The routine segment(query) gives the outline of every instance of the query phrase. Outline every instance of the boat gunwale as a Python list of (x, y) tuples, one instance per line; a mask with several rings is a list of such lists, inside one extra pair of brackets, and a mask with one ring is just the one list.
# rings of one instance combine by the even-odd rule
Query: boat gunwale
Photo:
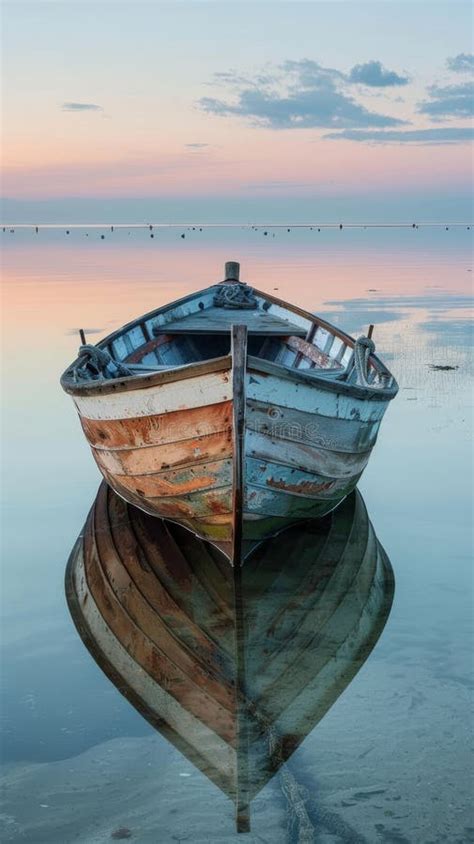
[[(94, 393), (107, 394), (142, 389), (158, 385), (187, 379), (214, 372), (231, 371), (231, 354), (221, 357), (195, 362), (161, 371), (107, 379), (95, 380), (73, 384), (70, 373), (71, 369), (79, 362), (79, 357), (61, 376), (61, 385), (65, 392), (71, 395), (86, 396)], [(398, 391), (398, 383), (376, 355), (371, 356), (379, 365), (382, 371), (387, 372), (392, 379), (392, 385), (387, 388), (367, 386), (367, 387), (341, 380), (329, 380), (327, 374), (319, 376), (317, 370), (296, 369), (261, 358), (247, 355), (247, 371), (261, 371), (265, 374), (272, 375), (317, 387), (323, 390), (340, 393), (348, 397), (363, 399), (389, 401), (395, 397)]]
[(226, 355), (169, 368), (165, 370), (135, 374), (130, 376), (119, 376), (115, 378), (104, 378), (82, 382), (73, 382), (71, 372), (80, 362), (79, 356), (68, 368), (61, 377), (60, 382), (64, 391), (71, 395), (85, 396), (91, 393), (97, 392), (103, 394), (140, 389), (161, 384), (184, 380), (209, 373), (231, 371), (231, 355)]
[[(296, 369), (262, 358), (248, 355), (247, 371), (254, 371), (263, 370), (264, 374), (273, 375), (293, 381), (310, 385), (333, 392), (342, 393), (346, 396), (363, 399), (375, 400), (379, 399), (388, 401), (394, 398), (398, 392), (398, 382), (376, 355), (371, 355), (371, 359), (377, 361), (382, 372), (389, 374), (393, 384), (389, 387), (382, 387), (364, 386), (342, 380), (337, 380), (337, 376), (334, 380), (327, 379), (327, 375), (318, 376), (318, 370)], [(327, 374), (327, 369), (322, 371)]]
[[(72, 383), (71, 372), (81, 363), (78, 356), (63, 373), (60, 380), (63, 390), (71, 395), (86, 395), (92, 392), (97, 392), (103, 394), (115, 392), (119, 387), (121, 391), (134, 390), (162, 383), (180, 380), (209, 372), (215, 372), (229, 367), (229, 355), (191, 363), (156, 372), (138, 373), (125, 377), (103, 378), (82, 383)], [(363, 398), (370, 398), (376, 396), (390, 400), (398, 393), (398, 385), (393, 375), (377, 355), (373, 354), (369, 356), (376, 366), (378, 372), (388, 375), (393, 380), (390, 388), (364, 387), (342, 381), (333, 382), (325, 376), (320, 378), (313, 369), (307, 379), (298, 377), (305, 374), (305, 370), (294, 369), (262, 358), (253, 358), (249, 355), (248, 360), (259, 360), (279, 368), (278, 372), (285, 371), (302, 380), (325, 389), (340, 391), (347, 395)], [(316, 314), (252, 287), (252, 291), (258, 296), (316, 324), (344, 342), (349, 348), (354, 348), (355, 339), (344, 331)], [(209, 286), (141, 315), (105, 337), (96, 344), (97, 348), (103, 348), (131, 329), (170, 309), (186, 303), (220, 286), (224, 282), (218, 282)], [(344, 385), (345, 389), (339, 390)]]

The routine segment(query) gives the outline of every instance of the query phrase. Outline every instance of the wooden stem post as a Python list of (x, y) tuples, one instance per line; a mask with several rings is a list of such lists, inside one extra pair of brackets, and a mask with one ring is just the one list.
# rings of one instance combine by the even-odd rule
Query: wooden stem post
[(242, 562), (243, 518), (244, 470), (244, 444), (245, 422), (245, 377), (247, 353), (247, 327), (243, 325), (232, 325), (232, 383), (233, 405), (233, 493), (232, 508), (233, 514), (232, 535), (232, 563), (234, 567), (240, 566)]
[(243, 325), (232, 325), (232, 346), (233, 428), (233, 496), (232, 507), (233, 511), (232, 556), (231, 560), (234, 570), (235, 645), (236, 661), (236, 787), (235, 799), (236, 827), (238, 833), (250, 832), (249, 786), (248, 781), (248, 730), (246, 702), (245, 639), (242, 598), (242, 560), (244, 479), (245, 392), (245, 379), (247, 352), (247, 327)]
[(86, 339), (84, 330), (81, 328), (80, 327), (79, 331), (81, 342), (82, 345), (86, 345)]

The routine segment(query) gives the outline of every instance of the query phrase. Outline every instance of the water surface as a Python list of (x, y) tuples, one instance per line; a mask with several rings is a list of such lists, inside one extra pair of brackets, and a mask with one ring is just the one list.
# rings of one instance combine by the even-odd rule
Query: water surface
[[(380, 231), (234, 230), (159, 231), (152, 240), (146, 230), (106, 232), (79, 230), (4, 233), (3, 442), (2, 702), (4, 797), (2, 840), (54, 844), (106, 842), (116, 828), (127, 827), (137, 842), (209, 841), (224, 842), (236, 840), (231, 803), (212, 783), (136, 713), (94, 664), (77, 635), (64, 602), (63, 577), (67, 558), (95, 496), (99, 479), (70, 399), (60, 391), (58, 377), (77, 352), (79, 326), (95, 341), (134, 316), (221, 279), (225, 260), (240, 260), (243, 280), (319, 313), (356, 335), (374, 322), (376, 347), (399, 381), (401, 391), (386, 413), (378, 443), (360, 485), (374, 528), (393, 565), (397, 589), (389, 621), (370, 658), (291, 758), (287, 766), (307, 792), (316, 842), (464, 842), (474, 840), (470, 798), (474, 778), (469, 746), (472, 724), (472, 590), (470, 548), (472, 489), (470, 446), (472, 432), (471, 231), (421, 229)], [(253, 801), (251, 841), (285, 842), (293, 840), (278, 773)]]

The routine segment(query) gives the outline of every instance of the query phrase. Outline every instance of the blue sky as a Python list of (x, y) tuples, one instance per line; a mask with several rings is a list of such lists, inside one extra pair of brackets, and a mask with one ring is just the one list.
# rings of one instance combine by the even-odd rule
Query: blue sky
[(89, 201), (91, 211), (105, 201), (116, 199), (150, 202), (158, 197), (184, 209), (199, 202), (222, 208), (226, 197), (245, 205), (253, 196), (257, 206), (271, 208), (275, 197), (300, 199), (302, 206), (346, 201), (376, 207), (390, 196), (410, 209), (431, 199), (435, 204), (459, 202), (459, 213), (468, 211), (471, 168), (469, 145), (472, 74), (472, 8), (465, 0), (445, 2), (274, 2), (80, 2), (15, 2), (3, 3), (4, 135), (4, 192), (6, 215), (68, 203), (72, 212)]

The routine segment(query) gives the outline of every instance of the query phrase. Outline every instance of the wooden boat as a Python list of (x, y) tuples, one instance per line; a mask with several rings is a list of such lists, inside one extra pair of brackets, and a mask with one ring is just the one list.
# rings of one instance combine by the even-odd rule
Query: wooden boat
[(371, 338), (354, 339), (318, 317), (239, 282), (239, 264), (228, 262), (224, 281), (142, 316), (93, 346), (83, 343), (76, 360), (61, 377), (62, 388), (72, 396), (97, 465), (110, 486), (126, 500), (149, 514), (177, 521), (221, 547), (232, 562), (241, 560), (241, 539), (258, 540), (304, 518), (323, 516), (339, 504), (354, 488), (369, 459), (385, 410), (398, 389), (395, 379), (376, 356)]
[[(273, 776), (334, 703), (367, 658), (382, 632), (392, 604), (394, 581), (390, 563), (373, 530), (360, 494), (355, 490), (332, 514), (288, 529), (256, 547), (242, 567), (231, 569), (223, 553), (177, 524), (153, 518), (128, 504), (103, 483), (70, 559), (65, 580), (69, 608), (82, 639), (104, 672), (142, 715), (235, 803), (238, 830), (249, 828), (249, 802)], [(289, 771), (285, 768), (286, 796), (297, 793)]]

